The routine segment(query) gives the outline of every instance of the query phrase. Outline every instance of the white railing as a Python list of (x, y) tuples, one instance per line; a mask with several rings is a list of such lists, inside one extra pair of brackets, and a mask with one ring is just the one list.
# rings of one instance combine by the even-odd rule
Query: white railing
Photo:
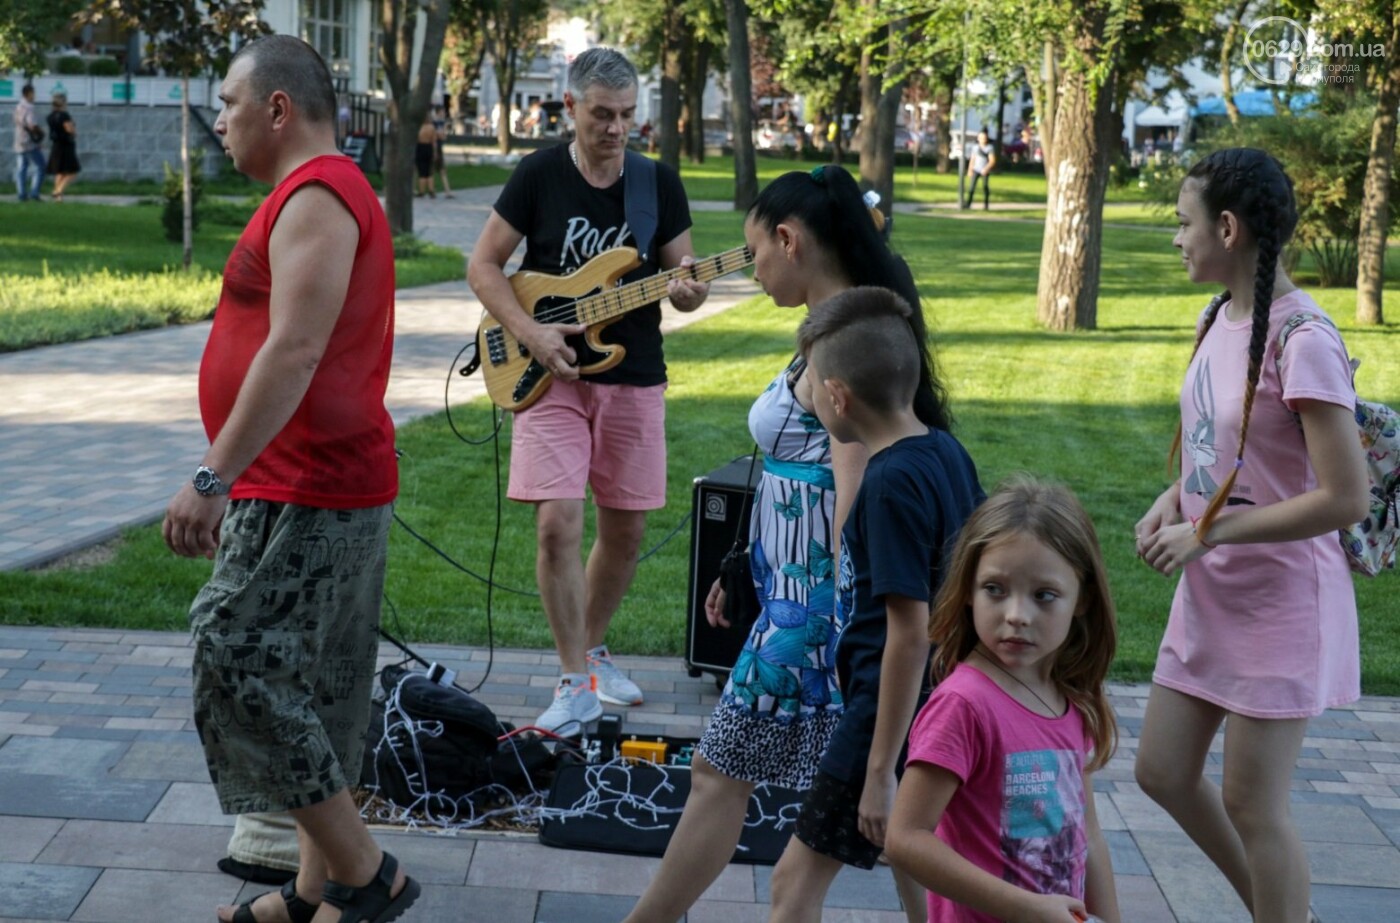
[[(168, 77), (101, 77), (81, 75), (48, 75), (32, 78), (36, 103), (47, 104), (55, 92), (67, 93), (68, 105), (104, 105), (179, 106), (181, 102), (181, 79)], [(194, 105), (221, 109), (217, 96), (220, 82), (215, 79), (199, 77), (190, 79), (190, 102)], [(18, 102), (24, 80), (15, 75), (0, 76), (0, 104)]]

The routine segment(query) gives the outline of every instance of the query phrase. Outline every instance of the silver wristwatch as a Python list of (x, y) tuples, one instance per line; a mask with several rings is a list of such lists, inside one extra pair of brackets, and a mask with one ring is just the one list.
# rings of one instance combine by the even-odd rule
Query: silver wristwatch
[(192, 481), (193, 488), (202, 496), (210, 496), (225, 495), (230, 492), (230, 486), (223, 481), (213, 469), (207, 466), (198, 466)]

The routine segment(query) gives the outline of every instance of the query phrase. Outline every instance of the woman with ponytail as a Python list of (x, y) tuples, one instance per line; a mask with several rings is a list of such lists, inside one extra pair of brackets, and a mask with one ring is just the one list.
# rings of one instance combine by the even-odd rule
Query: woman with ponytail
[[(754, 788), (763, 782), (806, 791), (843, 712), (832, 656), (836, 638), (835, 595), (836, 542), (864, 473), (866, 456), (859, 444), (833, 441), (814, 412), (814, 383), (802, 356), (796, 356), (755, 401), (748, 415), (749, 430), (764, 455), (764, 468), (752, 508), (750, 559), (761, 608), (697, 749), (686, 806), (658, 871), (624, 923), (670, 923), (681, 918), (724, 869), (734, 855)], [(868, 208), (853, 177), (840, 166), (824, 166), (809, 172), (788, 172), (764, 188), (747, 216), (743, 233), (755, 259), (755, 278), (779, 307), (815, 305), (858, 285), (892, 289), (910, 304), (921, 369), (913, 407), (920, 420), (931, 428), (949, 429), (946, 394), (934, 374), (917, 290), (909, 269), (880, 236), (884, 217)], [(923, 920), (924, 899), (918, 886), (902, 875), (899, 880), (911, 920)], [(725, 625), (723, 594), (717, 581), (707, 599), (706, 614), (712, 625)]]
[[(1366, 513), (1367, 479), (1353, 415), (1355, 396), (1345, 347), (1330, 323), (1304, 323), (1291, 334), (1281, 363), (1274, 360), (1282, 327), (1295, 314), (1325, 315), (1312, 298), (1294, 286), (1280, 267), (1280, 255), (1298, 221), (1291, 182), (1276, 159), (1259, 150), (1238, 148), (1216, 151), (1191, 168), (1178, 196), (1176, 245), (1192, 281), (1225, 286), (1201, 316), (1180, 402), (1181, 478), (1162, 494), (1136, 526), (1137, 551), (1146, 563), (1165, 574), (1181, 571), (1147, 706), (1136, 763), (1136, 779), (1223, 872), (1258, 922), (1303, 923), (1309, 919), (1308, 860), (1290, 815), (1290, 783), (1309, 717), (1359, 698), (1359, 652), (1356, 607), (1350, 572), (1335, 532), (1360, 520)], [(1223, 779), (1220, 786), (1203, 776), (1208, 749), (1222, 722), (1225, 726)]]

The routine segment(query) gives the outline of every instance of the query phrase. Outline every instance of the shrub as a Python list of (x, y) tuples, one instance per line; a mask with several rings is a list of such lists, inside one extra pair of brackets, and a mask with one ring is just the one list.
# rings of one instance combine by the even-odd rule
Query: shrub
[[(183, 242), (183, 185), (181, 171), (166, 161), (164, 165), (164, 180), (162, 190), (164, 202), (161, 216), (166, 238), (172, 242)], [(200, 217), (199, 205), (203, 190), (203, 166), (204, 150), (194, 146), (190, 151), (191, 191), (191, 218), (192, 230), (198, 228)]]
[[(1242, 118), (1240, 126), (1222, 126), (1203, 140), (1195, 153), (1200, 156), (1224, 147), (1244, 146), (1264, 149), (1281, 161), (1294, 183), (1299, 219), (1292, 254), (1286, 253), (1285, 260), (1296, 265), (1299, 249), (1311, 254), (1322, 287), (1353, 287), (1357, 277), (1357, 243), (1375, 100), (1362, 92), (1353, 96), (1324, 89), (1314, 106), (1289, 116)], [(1400, 201), (1400, 157), (1392, 166), (1391, 202)], [(1400, 214), (1392, 208), (1392, 229)]]
[(120, 64), (114, 57), (99, 57), (88, 61), (87, 74), (94, 76), (119, 76), (122, 72)]
[(56, 74), (65, 75), (81, 75), (87, 73), (87, 65), (83, 58), (76, 56), (60, 56), (54, 59), (52, 69)]

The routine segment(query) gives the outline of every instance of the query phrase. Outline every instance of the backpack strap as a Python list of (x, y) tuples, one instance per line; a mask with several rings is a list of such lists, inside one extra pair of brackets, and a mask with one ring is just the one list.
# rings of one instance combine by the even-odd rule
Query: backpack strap
[(630, 149), (624, 153), (624, 191), (626, 220), (636, 243), (637, 252), (643, 261), (647, 261), (659, 224), (659, 215), (657, 165), (655, 161)]
[[(1287, 339), (1294, 331), (1307, 322), (1314, 321), (1322, 323), (1336, 330), (1336, 326), (1327, 316), (1311, 312), (1298, 312), (1288, 318), (1278, 334), (1274, 356), (1274, 362), (1276, 373), (1281, 377), (1281, 367), (1283, 352)], [(1354, 378), (1356, 372), (1360, 364), (1360, 360), (1348, 357), (1348, 362)]]

